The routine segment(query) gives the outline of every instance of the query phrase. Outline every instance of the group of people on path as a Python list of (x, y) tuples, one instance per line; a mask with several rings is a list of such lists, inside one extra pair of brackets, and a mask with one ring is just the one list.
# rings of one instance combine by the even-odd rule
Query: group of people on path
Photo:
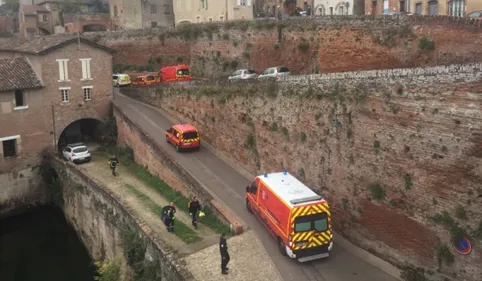
[[(222, 233), (220, 239), (219, 245), (221, 257), (221, 273), (227, 276), (229, 268), (227, 266), (230, 260), (230, 256), (228, 251), (228, 247), (225, 233)], [(169, 233), (170, 232), (174, 232), (174, 214), (176, 213), (176, 209), (174, 205), (174, 202), (170, 202), (170, 204), (163, 207), (161, 217)], [(192, 224), (197, 230), (197, 219), (199, 214), (201, 210), (201, 206), (198, 200), (194, 197), (188, 204), (188, 209), (192, 219)]]
[[(170, 202), (170, 204), (163, 207), (161, 213), (161, 218), (166, 227), (169, 232), (174, 232), (174, 219), (176, 211), (177, 211), (175, 207), (174, 202)], [(219, 245), (221, 257), (221, 273), (227, 276), (229, 268), (227, 266), (230, 260), (230, 256), (228, 252), (227, 240), (226, 239), (226, 234), (222, 232), (220, 239)], [(201, 211), (201, 206), (199, 201), (195, 197), (189, 201), (188, 205), (188, 209), (191, 216), (192, 222), (192, 227), (198, 228), (197, 223), (197, 219)], [(115, 169), (119, 165), (119, 161), (114, 154), (109, 161), (109, 165), (112, 171), (112, 175), (117, 176)]]

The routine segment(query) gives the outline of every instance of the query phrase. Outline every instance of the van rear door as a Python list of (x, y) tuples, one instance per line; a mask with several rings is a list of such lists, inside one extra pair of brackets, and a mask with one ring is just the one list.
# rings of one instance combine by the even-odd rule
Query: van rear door
[(321, 208), (320, 205), (305, 205), (293, 209), (292, 214), (293, 229), (291, 234), (294, 250), (300, 250), (324, 245), (330, 243), (332, 239), (331, 230), (331, 223), (329, 211), (325, 207)]

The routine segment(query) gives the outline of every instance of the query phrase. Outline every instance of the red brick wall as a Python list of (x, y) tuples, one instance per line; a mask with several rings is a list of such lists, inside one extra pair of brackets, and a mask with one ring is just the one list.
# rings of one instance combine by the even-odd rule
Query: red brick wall
[[(134, 65), (147, 65), (149, 58), (160, 58), (161, 63), (154, 62), (154, 69), (177, 62), (177, 58), (183, 58), (183, 62), (190, 63), (196, 76), (217, 77), (231, 73), (234, 68), (251, 67), (260, 72), (268, 67), (276, 65), (286, 65), (296, 74), (312, 73), (318, 70), (322, 72), (332, 72), (409, 67), (471, 62), (482, 58), (482, 29), (470, 24), (443, 17), (438, 18), (414, 17), (402, 19), (363, 16), (359, 17), (325, 17), (318, 19), (316, 26), (308, 20), (291, 21), (282, 31), (282, 42), (278, 45), (278, 32), (275, 26), (265, 22), (243, 23), (252, 26), (245, 31), (242, 23), (235, 22), (224, 25), (225, 29), (212, 29), (218, 25), (198, 25), (194, 27), (180, 27), (157, 32), (150, 30), (123, 31), (91, 34), (92, 38), (119, 51), (114, 57), (114, 63)], [(436, 50), (427, 52), (421, 51), (419, 47), (419, 39), (424, 36), (435, 41)], [(300, 48), (300, 43), (308, 47), (305, 53)], [(200, 35), (186, 40), (184, 36)], [(234, 67), (230, 66), (234, 60), (238, 63)], [(405, 20), (410, 29), (404, 28)]]
[[(315, 76), (308, 82), (307, 77), (292, 77), (273, 86), (259, 83), (251, 84), (184, 86), (154, 89), (150, 95), (143, 90), (128, 89), (124, 93), (165, 109), (185, 122), (192, 122), (199, 128), (204, 139), (254, 173), (281, 171), (284, 167), (325, 196), (333, 209), (335, 227), (354, 242), (394, 263), (401, 265), (412, 264), (433, 270), (437, 269), (436, 244), (446, 244), (455, 256), (455, 264), (441, 268), (444, 273), (456, 272), (460, 279), (475, 281), (482, 280), (480, 240), (474, 231), (482, 220), (482, 198), (480, 162), (480, 137), (482, 113), (481, 102), (482, 85), (480, 79), (481, 64), (461, 68), (453, 67), (448, 73), (443, 66), (427, 70), (381, 71), (375, 74), (364, 72)], [(469, 256), (457, 255), (454, 250), (449, 230), (428, 218), (446, 210), (454, 220), (473, 237), (474, 249)], [(250, 134), (255, 137), (254, 150), (245, 145)], [(385, 196), (378, 202), (374, 195), (383, 191)], [(341, 127), (334, 127), (333, 119), (340, 121)], [(277, 124), (278, 130), (271, 130), (273, 122)], [(467, 218), (462, 218), (462, 211), (466, 212)]]

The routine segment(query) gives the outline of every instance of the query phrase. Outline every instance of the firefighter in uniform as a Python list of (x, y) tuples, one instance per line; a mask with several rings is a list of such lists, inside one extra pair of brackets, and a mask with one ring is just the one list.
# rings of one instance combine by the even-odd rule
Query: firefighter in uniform
[(170, 205), (168, 205), (163, 207), (161, 217), (162, 215), (162, 219), (167, 228), (168, 232), (174, 232), (174, 214), (176, 213), (176, 209), (173, 202), (171, 202)]
[(197, 230), (197, 217), (198, 213), (201, 209), (201, 206), (199, 202), (196, 198), (197, 197), (193, 197), (193, 198), (188, 204), (189, 213), (191, 214), (192, 218), (192, 224)]
[(230, 260), (230, 256), (228, 252), (228, 248), (226, 238), (226, 234), (224, 233), (222, 233), (220, 238), (220, 242), (219, 244), (220, 248), (221, 260), (221, 268), (222, 274), (227, 275), (228, 273), (227, 271), (229, 270), (227, 266)]
[(116, 174), (115, 170), (119, 163), (119, 162), (116, 156), (114, 155), (110, 158), (109, 163), (110, 167), (112, 171), (112, 175), (116, 176)]

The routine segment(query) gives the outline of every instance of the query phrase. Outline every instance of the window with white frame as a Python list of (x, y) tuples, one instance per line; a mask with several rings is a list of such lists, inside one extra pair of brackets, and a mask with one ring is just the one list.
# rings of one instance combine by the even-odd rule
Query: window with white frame
[(465, 14), (465, 9), (466, 7), (465, 0), (453, 0), (448, 3), (449, 9), (449, 15), (452, 16), (459, 17), (463, 17)]
[(208, 0), (199, 0), (199, 9), (203, 9), (207, 10), (208, 8)]
[(90, 80), (92, 79), (91, 74), (91, 70), (90, 66), (91, 58), (82, 58), (84, 59), (80, 59), (82, 68), (82, 80)]
[(69, 80), (68, 69), (68, 65), (69, 59), (58, 59), (56, 60), (59, 66), (59, 82), (64, 81), (71, 81)]
[(16, 136), (4, 137), (0, 138), (0, 143), (1, 141), (2, 147), (3, 157), (6, 158), (10, 157), (14, 157), (18, 155), (18, 143), (17, 143), (20, 138), (19, 134)]
[(85, 101), (89, 101), (93, 98), (92, 97), (93, 86), (85, 86), (83, 87), (82, 87), (84, 95), (84, 99)]
[(63, 88), (59, 88), (61, 95), (61, 100), (64, 104), (65, 103), (69, 102), (69, 92), (71, 88), (70, 87), (67, 87)]

